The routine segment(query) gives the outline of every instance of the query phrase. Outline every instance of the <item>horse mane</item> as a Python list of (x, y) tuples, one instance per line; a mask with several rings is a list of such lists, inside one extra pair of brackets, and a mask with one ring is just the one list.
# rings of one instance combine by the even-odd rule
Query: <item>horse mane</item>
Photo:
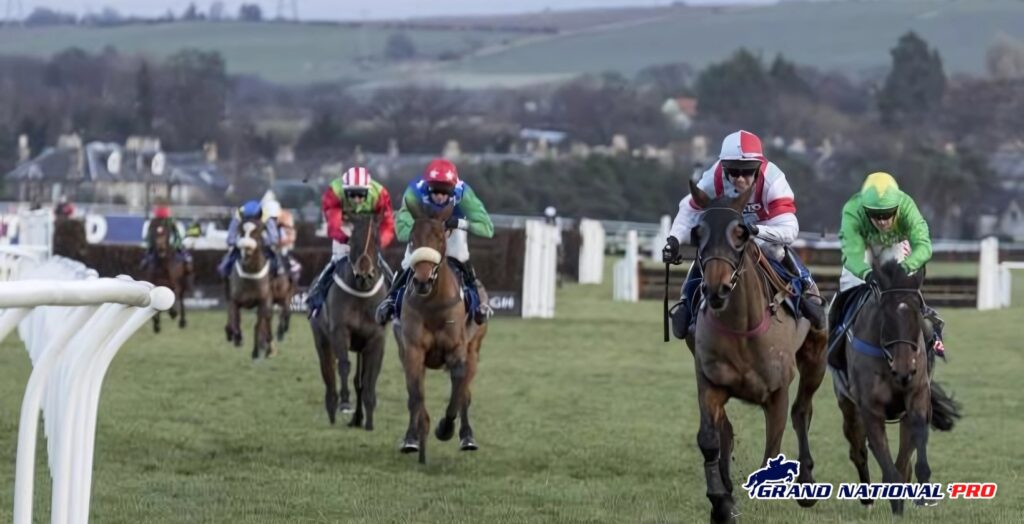
[(873, 270), (881, 285), (882, 290), (893, 289), (909, 289), (913, 290), (921, 288), (924, 278), (924, 268), (913, 272), (907, 272), (903, 265), (894, 259), (890, 259), (878, 264), (873, 264)]

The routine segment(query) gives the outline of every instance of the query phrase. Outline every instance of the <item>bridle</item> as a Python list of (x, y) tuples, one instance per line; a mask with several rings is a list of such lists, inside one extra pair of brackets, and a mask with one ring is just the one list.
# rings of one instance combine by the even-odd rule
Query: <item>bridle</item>
[[(920, 305), (924, 303), (923, 296), (920, 289), (908, 288), (894, 288), (885, 290), (881, 290), (873, 286), (872, 291), (879, 303), (880, 310), (882, 305), (882, 301), (885, 295), (890, 294), (900, 294), (913, 296), (918, 303), (918, 310), (920, 310)], [(918, 346), (918, 341), (914, 340), (913, 341), (900, 338), (892, 339), (881, 339), (880, 346), (890, 368), (893, 366), (895, 358), (891, 349), (894, 345), (905, 344), (916, 350)], [(884, 332), (884, 329), (879, 330)]]
[[(726, 263), (732, 268), (732, 272), (728, 286), (730, 291), (734, 290), (738, 283), (740, 276), (743, 271), (742, 262), (750, 243), (749, 241), (745, 242), (742, 248), (738, 249), (730, 245), (735, 255), (734, 258), (718, 255), (712, 255), (705, 257), (703, 251), (705, 246), (705, 242), (697, 242), (692, 239), (692, 243), (696, 244), (697, 250), (697, 262), (702, 275), (706, 275), (706, 266), (709, 261), (717, 260)], [(725, 212), (731, 215), (735, 215), (735, 219), (729, 222), (730, 229), (733, 223), (737, 223), (744, 224), (742, 214), (730, 208), (710, 208), (702, 213), (702, 222), (703, 220), (703, 215), (713, 212)]]

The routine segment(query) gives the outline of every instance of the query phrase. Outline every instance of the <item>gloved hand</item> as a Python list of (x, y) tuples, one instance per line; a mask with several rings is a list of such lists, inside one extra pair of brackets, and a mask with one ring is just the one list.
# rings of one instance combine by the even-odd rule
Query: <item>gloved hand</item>
[(865, 283), (872, 287), (879, 288), (880, 284), (876, 276), (873, 271), (869, 271), (864, 278)]
[(459, 220), (456, 216), (452, 215), (445, 221), (445, 225), (446, 229), (454, 230), (452, 229), (458, 229), (459, 225)]
[(757, 224), (749, 224), (748, 227), (751, 237), (755, 237), (758, 236), (759, 232), (759, 228)]
[(662, 254), (662, 259), (664, 263), (677, 264), (681, 262), (681, 256), (679, 252), (680, 247), (679, 242), (674, 236), (669, 236), (666, 240), (666, 244), (663, 249)]

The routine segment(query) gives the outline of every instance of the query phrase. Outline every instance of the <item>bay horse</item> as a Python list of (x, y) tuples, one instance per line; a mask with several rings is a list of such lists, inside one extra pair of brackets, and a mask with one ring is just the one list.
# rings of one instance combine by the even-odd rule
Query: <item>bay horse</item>
[(487, 329), (486, 324), (477, 325), (467, 313), (462, 296), (462, 278), (456, 275), (446, 260), (447, 234), (445, 222), (454, 211), (454, 205), (450, 204), (439, 211), (430, 212), (417, 205), (408, 207), (414, 221), (410, 237), (410, 266), (413, 272), (402, 299), (400, 319), (393, 326), (406, 379), (408, 397), (409, 425), (399, 449), (403, 453), (418, 452), (420, 464), (426, 464), (426, 447), (430, 422), (425, 403), (425, 369), (448, 369), (451, 382), (451, 392), (445, 415), (438, 424), (434, 435), (441, 441), (449, 441), (454, 434), (455, 418), (460, 417), (460, 450), (471, 451), (478, 449), (468, 415), (471, 398), (470, 386), (476, 373), (481, 345)]
[(294, 242), (294, 221), (290, 212), (282, 210), (280, 214), (278, 225), (280, 232), (282, 254), (281, 259), (283, 266), (277, 276), (272, 278), (271, 285), (273, 299), (272, 302), (281, 310), (276, 333), (277, 342), (282, 342), (290, 326), (291, 305), (292, 299), (297, 290), (297, 278), (291, 274), (291, 258), (287, 255), (287, 251)]
[(268, 358), (275, 356), (277, 352), (271, 334), (272, 297), (270, 267), (271, 263), (264, 253), (263, 224), (259, 219), (249, 219), (239, 224), (242, 231), (235, 245), (240, 249), (240, 257), (231, 268), (227, 282), (227, 296), (228, 322), (225, 328), (227, 340), (233, 342), (236, 347), (241, 346), (242, 336), (240, 325), (241, 308), (251, 309), (256, 308), (257, 316), (255, 326), (252, 359), (256, 360), (262, 356)]
[[(726, 402), (733, 397), (762, 407), (766, 423), (766, 439), (762, 466), (779, 454), (789, 406), (789, 387), (794, 377), (794, 366), (799, 370), (799, 388), (790, 414), (798, 441), (800, 467), (797, 483), (813, 483), (813, 463), (808, 436), (812, 412), (812, 398), (822, 382), (826, 367), (826, 329), (814, 330), (807, 319), (798, 319), (783, 307), (773, 307), (770, 277), (758, 262), (764, 257), (743, 217), (743, 211), (754, 185), (735, 198), (724, 196), (713, 200), (690, 181), (692, 199), (704, 210), (691, 233), (691, 241), (697, 246), (697, 260), (703, 276), (702, 293), (705, 298), (697, 314), (696, 327), (686, 340), (694, 360), (700, 417), (697, 441), (703, 455), (708, 497), (712, 505), (711, 520), (716, 523), (735, 522), (733, 486), (730, 476), (734, 433), (725, 409)], [(815, 500), (799, 500), (800, 506), (811, 507)]]
[[(356, 409), (348, 425), (352, 427), (364, 427), (368, 432), (374, 429), (374, 412), (376, 405), (376, 384), (382, 365), (385, 345), (386, 329), (375, 321), (375, 309), (386, 296), (388, 289), (384, 268), (380, 265), (380, 248), (378, 234), (378, 221), (374, 215), (360, 214), (345, 217), (344, 222), (353, 226), (349, 244), (354, 250), (349, 257), (338, 261), (332, 274), (323, 276), (334, 281), (327, 294), (324, 304), (310, 321), (325, 388), (324, 404), (331, 424), (335, 423), (337, 411), (350, 412), (348, 381), (351, 366), (348, 356), (349, 351), (356, 353), (357, 362), (354, 383), (356, 394)], [(341, 405), (339, 407), (338, 382), (340, 370)]]
[[(153, 220), (148, 227), (148, 238), (152, 238), (155, 254), (154, 259), (148, 268), (147, 280), (157, 286), (167, 287), (174, 292), (176, 303), (167, 311), (172, 320), (178, 317), (178, 328), (185, 328), (187, 324), (186, 317), (186, 311), (183, 298), (186, 292), (192, 288), (191, 282), (193, 271), (189, 264), (180, 258), (171, 243), (171, 230), (163, 221)], [(153, 328), (155, 333), (159, 333), (161, 329), (161, 323), (160, 312), (153, 316)]]
[[(922, 313), (923, 297), (920, 290), (925, 277), (924, 267), (909, 275), (894, 258), (881, 262), (873, 261), (873, 274), (877, 276), (878, 288), (872, 287), (844, 341), (845, 369), (832, 368), (834, 389), (843, 417), (843, 431), (849, 443), (849, 456), (858, 471), (860, 482), (869, 484), (866, 441), (880, 466), (884, 483), (907, 483), (911, 481), (910, 459), (916, 450), (915, 474), (919, 483), (930, 483), (931, 470), (927, 458), (928, 425), (940, 431), (950, 431), (960, 416), (958, 404), (931, 378), (935, 354), (925, 348)], [(885, 427), (886, 421), (900, 422), (900, 442), (895, 464), (890, 453)], [(890, 500), (892, 513), (902, 515), (904, 500)], [(916, 505), (933, 505), (937, 499), (917, 499)], [(869, 507), (874, 500), (862, 498), (861, 503)]]

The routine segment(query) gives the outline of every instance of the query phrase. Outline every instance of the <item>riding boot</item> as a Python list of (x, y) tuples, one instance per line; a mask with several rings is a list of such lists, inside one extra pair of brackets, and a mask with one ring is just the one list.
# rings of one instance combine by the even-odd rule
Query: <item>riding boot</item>
[(406, 283), (412, 272), (412, 268), (404, 268), (396, 277), (385, 299), (381, 302), (376, 311), (375, 319), (379, 325), (384, 325), (393, 318), (396, 308), (397, 293)]
[(475, 270), (471, 262), (468, 260), (463, 263), (464, 275), (464, 283), (471, 288), (476, 290), (479, 302), (478, 308), (473, 313), (473, 317), (476, 324), (481, 325), (485, 323), (489, 317), (493, 315), (493, 310), (490, 306), (488, 300), (483, 284), (479, 280), (476, 275)]
[(670, 310), (670, 316), (673, 335), (679, 339), (685, 339), (689, 331), (692, 318), (693, 303), (696, 291), (700, 284), (702, 279), (698, 265), (695, 262), (690, 268), (683, 286), (680, 299)]
[(231, 248), (225, 255), (217, 269), (219, 274), (224, 278), (229, 278), (232, 266), (238, 257), (238, 248)]
[(935, 354), (945, 359), (945, 349), (942, 337), (942, 332), (944, 325), (944, 321), (938, 316), (936, 311), (928, 305), (924, 304), (922, 310), (922, 314), (924, 319), (923, 326), (923, 334), (926, 341), (933, 350)]
[[(816, 285), (812, 279), (808, 278), (803, 280), (804, 292), (800, 300), (800, 311), (808, 319), (815, 330), (820, 330), (826, 328), (826, 313), (822, 302), (822, 298), (817, 294), (817, 289)], [(812, 289), (815, 293), (811, 293)]]
[(332, 259), (328, 263), (310, 286), (306, 301), (310, 318), (315, 317), (326, 300), (326, 296), (329, 291), (332, 280), (331, 275), (333, 274), (337, 262)]

